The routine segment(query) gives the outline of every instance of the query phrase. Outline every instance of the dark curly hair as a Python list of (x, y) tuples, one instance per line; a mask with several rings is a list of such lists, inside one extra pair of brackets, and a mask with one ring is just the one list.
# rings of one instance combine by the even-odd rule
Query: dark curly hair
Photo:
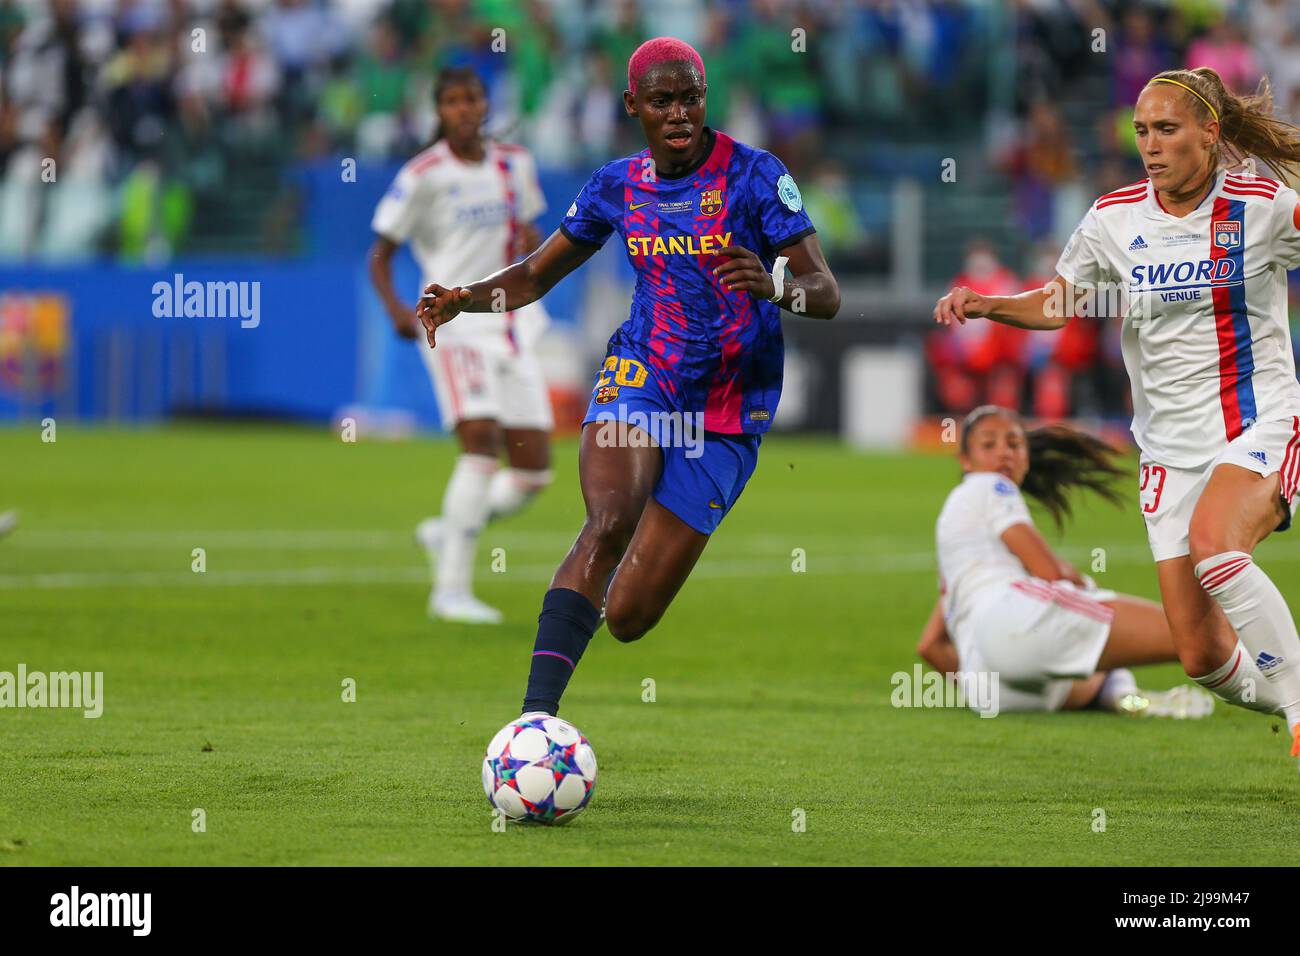
[(963, 421), (960, 440), (961, 453), (968, 454), (971, 431), (981, 420), (997, 415), (1008, 418), (1025, 432), (1029, 458), (1029, 469), (1021, 485), (1022, 492), (1035, 498), (1046, 508), (1060, 529), (1073, 512), (1069, 493), (1074, 488), (1084, 488), (1095, 492), (1113, 504), (1120, 505), (1123, 499), (1114, 486), (1114, 480), (1128, 473), (1113, 461), (1122, 454), (1117, 449), (1096, 437), (1063, 425), (1055, 424), (1027, 431), (1018, 413), (996, 405), (984, 405), (973, 410)]

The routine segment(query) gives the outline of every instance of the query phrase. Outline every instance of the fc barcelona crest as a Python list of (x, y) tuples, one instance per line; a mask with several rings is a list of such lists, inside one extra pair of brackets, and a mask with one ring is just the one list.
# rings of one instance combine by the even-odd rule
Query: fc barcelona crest
[(620, 388), (617, 384), (598, 387), (595, 397), (596, 404), (607, 404), (617, 400)]
[(1242, 243), (1242, 225), (1240, 220), (1231, 220), (1227, 221), (1213, 221), (1212, 226), (1212, 245), (1225, 250), (1230, 250), (1240, 247)]
[(712, 217), (720, 213), (724, 206), (722, 189), (716, 189), (703, 191), (700, 198), (700, 213), (704, 216)]

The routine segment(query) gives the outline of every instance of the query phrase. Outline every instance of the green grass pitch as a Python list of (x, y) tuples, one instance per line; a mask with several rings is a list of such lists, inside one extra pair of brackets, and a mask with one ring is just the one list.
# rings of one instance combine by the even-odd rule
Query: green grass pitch
[[(598, 631), (561, 709), (594, 743), (601, 771), (591, 807), (569, 827), (494, 829), (479, 777), (486, 741), (519, 710), (541, 594), (582, 520), (573, 441), (556, 446), (556, 482), (531, 510), (488, 528), (481, 543), (479, 595), (507, 612), (501, 628), (435, 625), (424, 618), (427, 573), (410, 529), (437, 508), (455, 450), (445, 441), (346, 444), (326, 431), (267, 426), (100, 430), (61, 424), (56, 444), (42, 444), (38, 426), (0, 431), (0, 509), (20, 507), (24, 524), (0, 546), (0, 669), (104, 671), (104, 713), (98, 720), (67, 710), (0, 709), (0, 864), (1123, 864), (1290, 864), (1299, 779), (1275, 720), (1221, 706), (1206, 722), (1140, 721), (1096, 713), (978, 717), (966, 711), (892, 708), (890, 675), (913, 666), (916, 635), (935, 598), (932, 524), (957, 467), (947, 456), (854, 454), (829, 441), (773, 437), (764, 442), (758, 472), (663, 622), (641, 642), (624, 647)], [(1067, 532), (1064, 553), (1086, 570), (1094, 547), (1107, 552), (1101, 585), (1155, 597), (1155, 577), (1139, 515), (1091, 503)], [(1259, 558), (1287, 595), (1300, 595), (1300, 543), (1284, 535), (1263, 545)], [(1162, 688), (1182, 679), (1176, 665), (1139, 671), (1140, 682)], [(192, 572), (193, 548), (205, 548), (206, 573)], [(356, 680), (356, 702), (342, 701), (344, 679)], [(795, 548), (806, 554), (806, 572), (792, 572)], [(206, 832), (193, 831), (194, 810), (205, 812)], [(655, 701), (642, 701), (645, 679), (654, 680)], [(506, 570), (488, 570), (498, 547)]]

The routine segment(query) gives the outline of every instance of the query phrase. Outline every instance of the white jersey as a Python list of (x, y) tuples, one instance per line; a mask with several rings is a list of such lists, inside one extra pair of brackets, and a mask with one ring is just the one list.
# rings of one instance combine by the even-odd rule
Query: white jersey
[[(477, 281), (514, 263), (520, 227), (539, 217), (547, 209), (531, 154), (522, 147), (488, 141), (483, 161), (473, 164), (457, 157), (443, 139), (406, 162), (379, 203), (372, 218), (372, 230), (397, 244), (410, 243), (425, 284), (436, 281), (448, 287)], [(498, 336), (513, 328), (517, 313), (466, 313), (439, 330), (439, 338), (457, 339), (482, 335)], [(540, 304), (528, 308), (532, 314), (542, 316)]]
[(1148, 179), (1101, 197), (1082, 220), (1057, 263), (1057, 273), (1073, 285), (1084, 287), (1115, 283), (1123, 312), (1122, 349), (1132, 389), (1134, 437), (1147, 458), (1169, 467), (1192, 468), (1204, 465), (1250, 425), (1300, 413), (1300, 385), (1296, 378), (1287, 319), (1286, 270), (1300, 266), (1300, 230), (1296, 223), (1297, 192), (1273, 180), (1219, 172), (1213, 190), (1195, 210), (1181, 219), (1165, 213)]
[(963, 662), (970, 656), (968, 624), (982, 597), (998, 586), (1030, 576), (1022, 564), (1003, 542), (1000, 535), (1016, 524), (1034, 524), (1018, 486), (1004, 475), (994, 472), (970, 472), (948, 496), (936, 524), (936, 541), (943, 611), (947, 629)]

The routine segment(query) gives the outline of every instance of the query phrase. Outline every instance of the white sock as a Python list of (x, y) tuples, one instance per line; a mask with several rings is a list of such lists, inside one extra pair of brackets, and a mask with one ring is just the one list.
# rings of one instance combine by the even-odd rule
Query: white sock
[(1095, 704), (1098, 708), (1116, 713), (1120, 710), (1119, 703), (1125, 696), (1136, 693), (1138, 689), (1133, 673), (1128, 668), (1114, 668), (1108, 672), (1098, 693)]
[(458, 458), (444, 495), (441, 517), (442, 523), (442, 541), (439, 555), (436, 588), (439, 594), (472, 594), (473, 568), (479, 535), (487, 518), (490, 481), (499, 466), (495, 457), (462, 453)]
[(1300, 636), (1285, 600), (1270, 578), (1254, 564), (1251, 555), (1238, 551), (1229, 551), (1208, 558), (1196, 565), (1195, 573), (1202, 586), (1221, 606), (1253, 662), (1278, 700), (1290, 728), (1300, 724)]
[(1282, 702), (1275, 689), (1253, 663), (1249, 650), (1239, 639), (1236, 646), (1224, 664), (1208, 674), (1191, 678), (1196, 682), (1225, 701), (1248, 709), (1270, 714), (1282, 713)]
[(551, 470), (533, 470), (509, 468), (501, 468), (492, 478), (489, 489), (489, 511), (487, 520), (491, 521), (511, 514), (519, 510), (542, 490), (552, 482), (553, 474)]

